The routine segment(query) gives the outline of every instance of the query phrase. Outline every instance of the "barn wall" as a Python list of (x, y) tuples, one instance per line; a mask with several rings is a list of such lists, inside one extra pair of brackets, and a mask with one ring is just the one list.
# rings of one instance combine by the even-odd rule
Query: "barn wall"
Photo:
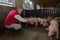
[(18, 7), (23, 8), (23, 0), (15, 0), (15, 6)]
[(4, 22), (4, 20), (6, 16), (10, 10), (11, 10), (16, 8), (12, 7), (2, 6), (0, 4), (0, 26), (2, 26)]

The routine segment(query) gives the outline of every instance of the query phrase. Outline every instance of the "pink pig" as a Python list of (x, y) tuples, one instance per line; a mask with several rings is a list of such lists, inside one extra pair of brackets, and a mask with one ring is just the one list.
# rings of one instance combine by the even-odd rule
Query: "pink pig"
[(52, 20), (50, 25), (48, 29), (49, 33), (48, 31), (48, 35), (51, 39), (51, 35), (52, 37), (56, 32), (56, 37), (58, 40), (58, 21), (56, 20)]

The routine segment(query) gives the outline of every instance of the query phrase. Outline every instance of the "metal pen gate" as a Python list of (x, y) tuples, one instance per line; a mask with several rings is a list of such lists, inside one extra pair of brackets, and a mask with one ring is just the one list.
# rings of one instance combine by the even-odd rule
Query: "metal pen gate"
[[(50, 15), (52, 15), (56, 17), (60, 17), (60, 8), (46, 8), (44, 9), (31, 10), (24, 10), (23, 16), (28, 18), (32, 16), (33, 17), (37, 17), (38, 19), (38, 17), (42, 18), (46, 18)], [(34, 14), (36, 11), (36, 15)], [(26, 26), (27, 26), (27, 25), (26, 24)]]

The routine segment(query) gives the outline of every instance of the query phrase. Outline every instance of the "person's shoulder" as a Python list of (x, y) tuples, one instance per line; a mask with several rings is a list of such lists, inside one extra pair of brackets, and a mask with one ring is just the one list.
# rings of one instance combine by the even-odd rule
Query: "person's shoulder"
[(13, 11), (18, 11), (16, 10), (10, 10)]
[(10, 13), (12, 12), (15, 13), (19, 11), (15, 10), (11, 10)]

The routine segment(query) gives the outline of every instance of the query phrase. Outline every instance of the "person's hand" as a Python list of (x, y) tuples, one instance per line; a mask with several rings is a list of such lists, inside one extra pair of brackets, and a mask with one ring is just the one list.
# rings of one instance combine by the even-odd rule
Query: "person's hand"
[(30, 20), (28, 19), (27, 18), (26, 23), (30, 23)]

